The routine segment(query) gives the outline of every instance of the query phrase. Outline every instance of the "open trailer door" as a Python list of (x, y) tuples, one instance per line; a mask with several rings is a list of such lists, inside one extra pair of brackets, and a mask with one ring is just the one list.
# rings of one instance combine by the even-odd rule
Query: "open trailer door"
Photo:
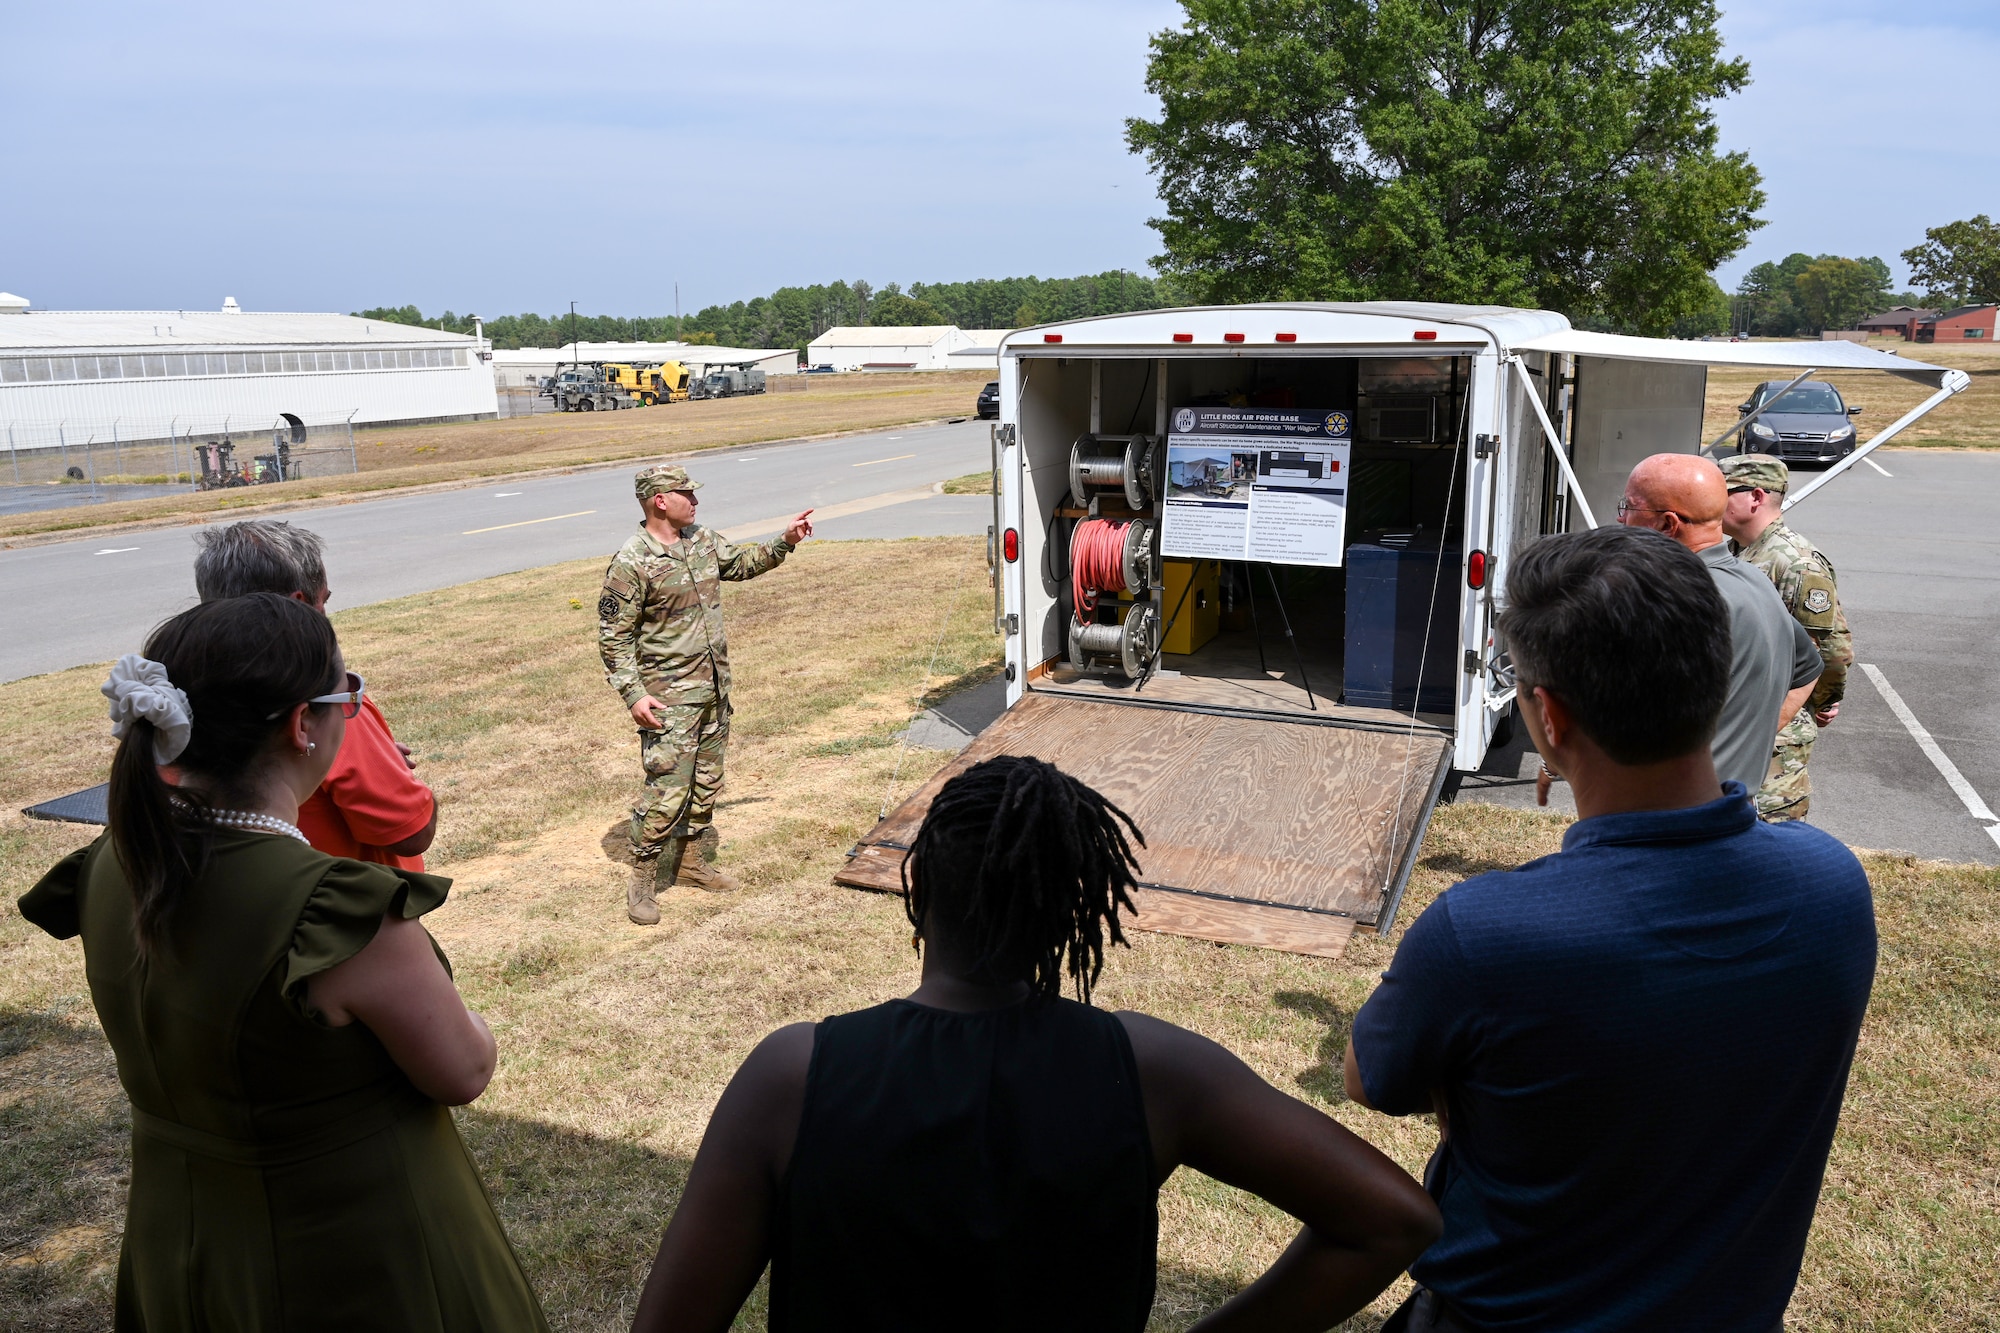
[(1039, 757), (1095, 788), (1130, 815), (1144, 834), (1134, 924), (1143, 929), (1336, 958), (1356, 928), (1388, 930), (1451, 763), (1450, 740), (1436, 729), (1375, 730), (1078, 699), (1031, 691), (859, 842), (835, 883), (861, 889), (900, 893), (902, 864), (935, 792), (970, 765), (1003, 753)]
[(1574, 500), (1586, 501), (1572, 526), (1578, 528), (1608, 523), (1631, 466), (1649, 453), (1739, 447), (1733, 430), (1711, 442), (1701, 439), (1703, 388), (1708, 367), (1766, 368), (1799, 380), (1822, 371), (1877, 370), (1930, 387), (1933, 393), (1817, 476), (1792, 488), (1783, 503), (1788, 511), (1970, 385), (1968, 373), (1845, 342), (1709, 342), (1660, 339), (1567, 329), (1513, 342), (1515, 374), (1525, 379), (1529, 373), (1517, 354), (1528, 352), (1565, 354), (1576, 358), (1577, 426), (1567, 446), (1544, 415), (1540, 425)]

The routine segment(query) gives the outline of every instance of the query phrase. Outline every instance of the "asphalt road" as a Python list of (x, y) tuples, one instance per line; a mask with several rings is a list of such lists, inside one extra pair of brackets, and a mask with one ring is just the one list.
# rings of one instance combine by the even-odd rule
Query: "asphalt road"
[[(1793, 510), (1789, 518), (1834, 559), (1859, 658), (1842, 713), (1815, 748), (1812, 821), (1854, 845), (2000, 865), (2000, 609), (2000, 455), (1911, 451), (1880, 454), (1881, 471), (1863, 464)], [(336, 606), (376, 601), (616, 549), (635, 524), (629, 464), (548, 478), (330, 507), (287, 515), (327, 538)], [(987, 427), (970, 422), (819, 442), (754, 447), (699, 457), (703, 520), (737, 538), (775, 532), (791, 511), (816, 506), (822, 536), (833, 539), (983, 532), (991, 511), (986, 497), (928, 495), (931, 483), (987, 466)], [(150, 625), (191, 603), (192, 527), (0, 552), (0, 680), (109, 659), (137, 647)], [(978, 730), (999, 704), (984, 697), (940, 721), (964, 736)], [(1532, 804), (1532, 787), (1467, 784), (1465, 798)], [(1532, 773), (1533, 756), (1517, 747), (1487, 766), (1496, 778)], [(1909, 719), (1899, 716), (1883, 689), (1894, 691)]]
[[(1809, 767), (1815, 788), (1809, 820), (1854, 846), (1912, 852), (1926, 857), (2000, 864), (2000, 678), (2000, 454), (1882, 451), (1877, 469), (1865, 461), (1787, 513), (1787, 520), (1833, 560), (1857, 655), (1841, 714), (1816, 743)], [(1518, 741), (1509, 751), (1491, 756), (1485, 772), (1501, 779), (1533, 774), (1535, 756)], [(1514, 805), (1533, 805), (1532, 785), (1480, 788), (1472, 780), (1463, 797)], [(1910, 721), (1898, 716), (1883, 687), (1899, 697)], [(1551, 805), (1574, 811), (1560, 785)], [(1937, 760), (1911, 730), (1911, 722), (1927, 734)], [(1938, 760), (1955, 772), (1959, 791)]]
[[(638, 510), (631, 486), (635, 462), (559, 475), (294, 511), (280, 516), (325, 538), (334, 607), (365, 604), (567, 560), (612, 554), (637, 526)], [(929, 494), (933, 483), (987, 468), (991, 460), (987, 424), (966, 422), (817, 441), (756, 446), (701, 455), (689, 462), (691, 475), (702, 484), (700, 519), (735, 539), (774, 535), (796, 511), (812, 507), (818, 536), (829, 539), (983, 533), (992, 519), (989, 497)], [(0, 552), (0, 681), (44, 673), (137, 651), (150, 627), (195, 602), (191, 571), (198, 526), (189, 525)]]

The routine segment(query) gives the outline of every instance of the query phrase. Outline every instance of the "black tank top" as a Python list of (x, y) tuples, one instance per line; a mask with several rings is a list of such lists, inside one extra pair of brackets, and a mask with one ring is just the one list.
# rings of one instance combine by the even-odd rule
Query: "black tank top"
[(953, 1013), (899, 1000), (818, 1023), (798, 1138), (779, 1197), (768, 1324), (773, 1333), (819, 1333), (824, 1330), (1088, 1330), (1101, 1333), (1144, 1330), (1154, 1297), (1157, 1218), (1153, 1159), (1134, 1057), (1124, 1026), (1112, 1015), (1059, 998), (976, 1013)]

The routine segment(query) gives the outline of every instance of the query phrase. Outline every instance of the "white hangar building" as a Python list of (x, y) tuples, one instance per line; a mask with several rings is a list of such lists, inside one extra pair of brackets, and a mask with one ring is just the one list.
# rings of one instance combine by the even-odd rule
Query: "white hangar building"
[(807, 349), (808, 366), (829, 366), (838, 371), (880, 371), (941, 370), (977, 368), (977, 364), (951, 360), (953, 354), (976, 345), (973, 336), (955, 326), (846, 326), (830, 329), (810, 342)]
[(13, 451), (75, 446), (87, 440), (159, 441), (205, 434), (244, 434), (288, 425), (293, 428), (463, 420), (494, 416), (498, 408), (488, 345), (480, 338), (338, 314), (242, 312), (230, 298), (219, 311), (35, 311), (21, 298), (0, 292), (0, 430)]

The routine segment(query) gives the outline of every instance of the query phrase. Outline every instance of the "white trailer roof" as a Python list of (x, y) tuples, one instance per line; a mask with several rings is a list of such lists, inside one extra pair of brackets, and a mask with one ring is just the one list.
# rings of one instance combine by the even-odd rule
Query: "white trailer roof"
[(1960, 372), (1846, 342), (1711, 342), (1659, 339), (1566, 329), (1512, 343), (1512, 350), (1562, 353), (1625, 360), (1780, 368), (1796, 372), (1807, 369), (1880, 370), (1940, 389)]
[(1037, 326), (1008, 333), (1000, 345), (1002, 354), (1062, 356), (1066, 346), (1122, 348), (1161, 346), (1185, 353), (1212, 354), (1219, 349), (1243, 355), (1275, 346), (1296, 353), (1315, 346), (1352, 344), (1429, 346), (1512, 345), (1519, 340), (1567, 328), (1567, 320), (1559, 314), (1506, 307), (1394, 302), (1322, 303), (1284, 302), (1205, 307), (1185, 307), (1092, 317)]

